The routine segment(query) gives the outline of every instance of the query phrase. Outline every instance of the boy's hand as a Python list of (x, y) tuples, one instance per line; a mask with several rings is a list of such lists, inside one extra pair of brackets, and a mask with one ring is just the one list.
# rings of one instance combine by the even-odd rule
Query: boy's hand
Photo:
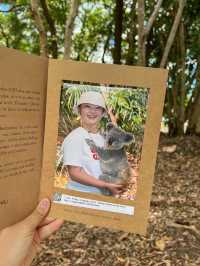
[(106, 188), (114, 195), (117, 195), (123, 193), (124, 189), (124, 186), (121, 184), (107, 183), (105, 187)]

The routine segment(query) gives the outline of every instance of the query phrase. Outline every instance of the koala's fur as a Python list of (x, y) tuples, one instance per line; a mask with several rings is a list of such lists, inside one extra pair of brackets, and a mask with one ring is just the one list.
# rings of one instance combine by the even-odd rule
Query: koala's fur
[[(87, 144), (89, 145), (91, 149), (95, 149), (98, 154), (100, 158), (100, 166), (102, 171), (102, 175), (98, 178), (110, 183), (121, 184), (127, 187), (132, 171), (131, 167), (129, 165), (124, 147), (124, 146), (129, 144), (134, 141), (134, 136), (130, 133), (128, 133), (108, 122), (106, 133), (105, 132), (106, 147), (97, 147), (93, 140), (89, 139), (86, 139)], [(111, 195), (111, 192), (107, 189), (102, 189), (102, 193), (105, 195)]]

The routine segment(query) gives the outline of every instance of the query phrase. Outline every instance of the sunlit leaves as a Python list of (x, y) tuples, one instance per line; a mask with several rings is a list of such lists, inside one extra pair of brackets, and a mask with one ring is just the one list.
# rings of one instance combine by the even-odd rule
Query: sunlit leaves
[(147, 111), (147, 107), (148, 91), (145, 89), (133, 89), (129, 88), (131, 89), (115, 89), (110, 92), (108, 99), (108, 104), (112, 107), (115, 114), (118, 118), (118, 124), (127, 131), (133, 132), (134, 133), (139, 134), (143, 131), (143, 127), (145, 123)]

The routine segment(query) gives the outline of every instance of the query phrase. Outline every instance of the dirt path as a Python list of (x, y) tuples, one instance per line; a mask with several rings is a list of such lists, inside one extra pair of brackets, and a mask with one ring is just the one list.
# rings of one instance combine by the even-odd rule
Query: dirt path
[(134, 234), (128, 234), (124, 232), (66, 222), (59, 232), (43, 243), (43, 249), (33, 264), (35, 266), (57, 266), (76, 265), (87, 266), (91, 265), (102, 266), (141, 266), (145, 265), (152, 266), (196, 266), (200, 265), (200, 159), (200, 138), (192, 137), (171, 139), (163, 138), (162, 139), (159, 149), (154, 186), (149, 219), (148, 233), (146, 237), (142, 237)]

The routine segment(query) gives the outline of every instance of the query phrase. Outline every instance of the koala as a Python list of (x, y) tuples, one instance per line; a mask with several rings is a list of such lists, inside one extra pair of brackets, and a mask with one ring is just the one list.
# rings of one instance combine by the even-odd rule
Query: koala
[[(97, 147), (93, 140), (89, 139), (85, 139), (87, 143), (90, 147), (90, 149), (95, 149), (100, 159), (100, 166), (102, 171), (102, 175), (98, 179), (111, 183), (120, 184), (127, 186), (132, 172), (132, 170), (128, 162), (124, 146), (134, 142), (134, 137), (132, 133), (128, 133), (116, 126), (111, 123), (108, 123), (106, 128), (105, 137), (105, 143), (106, 141), (105, 147)], [(102, 189), (102, 194), (109, 196), (113, 195), (108, 189)]]

